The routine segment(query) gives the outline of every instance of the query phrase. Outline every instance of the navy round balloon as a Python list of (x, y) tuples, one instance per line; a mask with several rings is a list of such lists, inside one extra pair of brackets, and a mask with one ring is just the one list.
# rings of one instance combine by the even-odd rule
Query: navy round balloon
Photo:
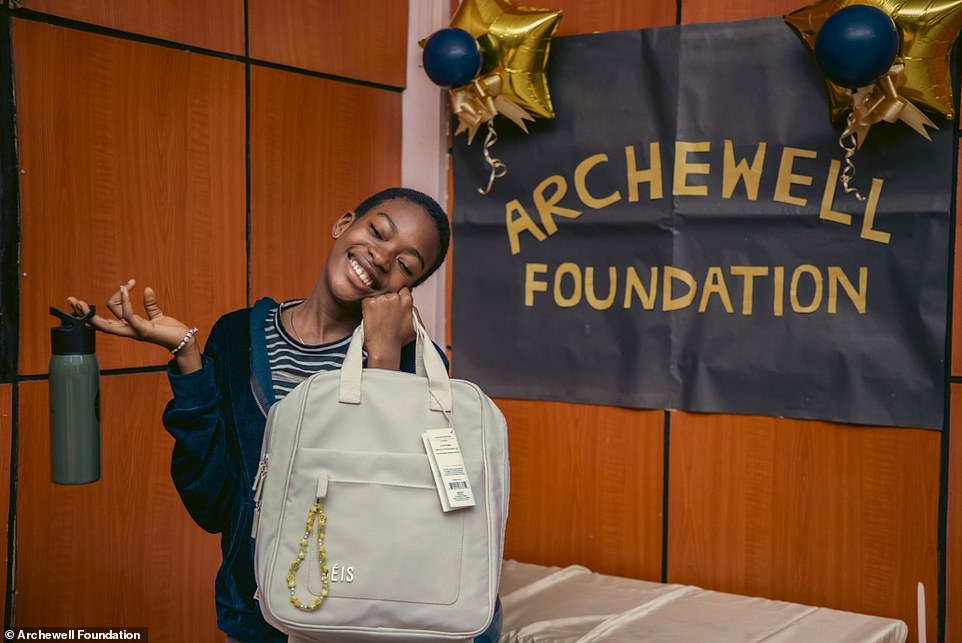
[(895, 24), (889, 15), (875, 7), (864, 5), (852, 5), (838, 10), (826, 20), (817, 35), (814, 50), (817, 62), (831, 81), (838, 85), (853, 89), (869, 85), (888, 71), (898, 52), (899, 37)]
[(476, 40), (466, 31), (456, 28), (446, 28), (437, 31), (428, 38), (423, 50), (423, 62), (426, 73), (433, 82), (442, 87), (459, 87), (468, 83), (475, 78), (481, 67), (481, 54)]

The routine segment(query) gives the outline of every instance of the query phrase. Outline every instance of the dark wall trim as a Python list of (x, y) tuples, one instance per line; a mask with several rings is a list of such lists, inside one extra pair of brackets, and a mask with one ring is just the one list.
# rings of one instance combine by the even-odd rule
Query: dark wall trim
[[(952, 420), (951, 413), (952, 385), (955, 379), (952, 375), (953, 335), (953, 296), (956, 286), (954, 276), (954, 259), (957, 251), (955, 234), (950, 234), (947, 261), (947, 300), (945, 350), (945, 383), (943, 424), (941, 438), (938, 512), (937, 549), (938, 574), (937, 585), (937, 639), (939, 643), (945, 643), (947, 595), (947, 519), (949, 488), (949, 460)], [(957, 47), (953, 53), (951, 67), (954, 95), (954, 105), (956, 116), (952, 123), (954, 135), (958, 140), (960, 133), (959, 123), (960, 97), (958, 78), (960, 51)], [(949, 230), (956, 231), (957, 207), (958, 171), (953, 173), (952, 197), (949, 214), (950, 218)], [(958, 168), (959, 156), (959, 145), (953, 147), (953, 168)], [(953, 545), (960, 546), (960, 542)]]
[[(235, 61), (248, 65), (276, 69), (297, 74), (395, 92), (402, 92), (404, 87), (390, 85), (330, 74), (249, 57), (248, 41), (245, 29), (245, 55), (237, 55), (192, 45), (120, 30), (25, 9), (7, 9), (6, 13), (18, 19), (27, 20), (100, 35), (153, 45)], [(245, 2), (245, 27), (247, 23), (247, 8)]]
[(668, 583), (668, 548), (669, 526), (669, 493), (670, 433), (671, 411), (664, 410), (663, 433), (663, 487), (662, 510), (662, 549), (661, 582)]
[(8, 15), (0, 13), (0, 133), (0, 209), (0, 382), (13, 382), (16, 376), (18, 360), (19, 286), (19, 247), (20, 243), (18, 167), (16, 145), (16, 110), (14, 97), (11, 23)]
[(7, 560), (5, 569), (6, 591), (4, 598), (4, 629), (10, 629), (13, 619), (15, 594), (14, 587), (16, 568), (16, 509), (18, 469), (19, 391), (16, 377), (19, 357), (19, 287), (20, 265), (19, 184), (16, 133), (16, 109), (15, 105), (11, 23), (9, 15), (0, 11), (0, 382), (12, 382), (10, 470), (9, 487), (9, 503), (7, 519)]
[[(245, 300), (246, 304), (251, 306), (251, 268), (252, 264), (251, 245), (252, 216), (251, 207), (251, 142), (250, 138), (251, 128), (251, 64), (248, 60), (245, 64), (245, 188), (246, 192), (245, 203), (245, 237), (246, 271)], [(244, 40), (245, 56), (249, 57), (249, 11), (248, 0), (244, 0)]]

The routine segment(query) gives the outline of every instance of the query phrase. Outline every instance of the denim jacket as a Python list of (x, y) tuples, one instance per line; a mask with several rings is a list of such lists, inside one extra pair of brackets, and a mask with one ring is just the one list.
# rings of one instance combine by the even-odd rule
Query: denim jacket
[[(253, 512), (252, 484), (259, 460), (268, 408), (275, 402), (266, 345), (265, 328), (268, 312), (278, 304), (270, 298), (256, 301), (253, 307), (232, 312), (220, 318), (213, 327), (204, 349), (202, 369), (188, 374), (178, 374), (167, 368), (173, 395), (165, 410), (162, 422), (175, 440), (171, 465), (172, 478), (186, 508), (196, 523), (208, 532), (221, 534), (222, 562), (215, 580), (215, 599), (219, 629), (245, 643), (282, 642), (288, 638), (265, 622), (253, 597), (256, 586), (254, 575), (254, 540), (250, 537)], [(415, 346), (412, 342), (402, 349), (401, 369), (414, 373)]]

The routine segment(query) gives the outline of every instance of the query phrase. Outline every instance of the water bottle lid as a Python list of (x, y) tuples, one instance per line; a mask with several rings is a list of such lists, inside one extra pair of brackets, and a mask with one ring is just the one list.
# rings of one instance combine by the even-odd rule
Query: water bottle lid
[(95, 350), (95, 329), (86, 323), (95, 315), (95, 307), (91, 306), (87, 314), (79, 316), (62, 311), (50, 306), (50, 313), (61, 321), (61, 326), (51, 328), (51, 344), (53, 354), (58, 355), (83, 354), (93, 354)]

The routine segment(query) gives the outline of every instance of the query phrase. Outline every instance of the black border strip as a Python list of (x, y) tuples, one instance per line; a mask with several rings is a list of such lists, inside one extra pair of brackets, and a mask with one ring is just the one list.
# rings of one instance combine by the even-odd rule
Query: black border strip
[[(952, 122), (954, 137), (958, 143), (953, 147), (953, 172), (949, 219), (946, 297), (947, 295), (945, 345), (945, 381), (943, 420), (940, 448), (937, 548), (938, 575), (937, 580), (937, 642), (945, 643), (947, 592), (947, 520), (949, 485), (949, 460), (952, 422), (951, 413), (952, 385), (955, 379), (952, 375), (953, 295), (956, 286), (954, 276), (954, 261), (957, 250), (955, 240), (958, 201), (957, 196), (958, 186), (960, 90), (958, 82), (954, 82), (954, 106), (956, 117)], [(961, 48), (955, 48), (952, 55), (951, 73), (953, 80), (957, 78)]]
[(0, 224), (0, 300), (0, 382), (10, 383), (16, 380), (19, 355), (19, 259), (20, 233), (19, 216), (19, 184), (16, 142), (16, 108), (13, 81), (14, 77), (11, 21), (6, 13), (0, 15), (0, 131)]
[(252, 233), (251, 184), (251, 110), (252, 100), (251, 63), (249, 57), (249, 7), (248, 0), (244, 0), (244, 48), (246, 60), (245, 65), (245, 188), (246, 192), (245, 215), (245, 251), (246, 255), (245, 294), (246, 305), (251, 306), (251, 272), (252, 264), (251, 245)]
[(15, 585), (17, 550), (16, 531), (18, 486), (19, 418), (19, 384), (15, 381), (12, 386), (11, 423), (9, 502), (7, 521), (7, 541), (6, 588), (4, 600), (4, 629), (9, 630), (13, 624), (15, 605)]
[[(158, 373), (167, 371), (167, 364), (159, 365), (132, 367), (109, 369), (104, 369), (99, 372), (102, 377), (106, 376), (125, 375), (147, 373)], [(18, 378), (18, 382), (39, 381), (48, 381), (50, 376), (46, 373), (36, 374), (22, 375)]]
[(16, 544), (16, 530), (18, 483), (19, 405), (19, 388), (17, 374), (19, 359), (20, 261), (19, 180), (16, 141), (16, 112), (11, 20), (8, 12), (2, 11), (0, 15), (0, 131), (0, 232), (0, 307), (0, 350), (4, 354), (0, 368), (0, 381), (12, 383), (9, 462), (10, 470), (8, 498), (7, 529), (4, 608), (4, 630), (12, 626), (15, 606)]
[(252, 58), (248, 55), (247, 20), (247, 6), (245, 0), (245, 55), (232, 54), (188, 44), (116, 29), (26, 9), (9, 9), (4, 11), (16, 18), (130, 41), (200, 54), (217, 58), (230, 60), (256, 66), (274, 69), (302, 75), (399, 93), (406, 88), (391, 85), (336, 75), (259, 59)]
[(237, 58), (238, 61), (247, 62), (252, 66), (263, 67), (316, 78), (341, 82), (349, 84), (398, 93), (402, 93), (406, 87), (401, 87), (326, 73), (312, 70), (254, 58)]
[(661, 583), (668, 583), (668, 544), (669, 524), (668, 520), (669, 516), (669, 474), (670, 448), (670, 419), (671, 411), (665, 409), (663, 424), (663, 486), (662, 509), (662, 540)]
[[(669, 505), (670, 493), (669, 489), (670, 469), (670, 443), (671, 411), (665, 408), (663, 422), (663, 466), (662, 523), (661, 572), (661, 583), (668, 583), (668, 549), (669, 527)], [(683, 0), (676, 0), (676, 9), (675, 22), (676, 26), (682, 26)]]

